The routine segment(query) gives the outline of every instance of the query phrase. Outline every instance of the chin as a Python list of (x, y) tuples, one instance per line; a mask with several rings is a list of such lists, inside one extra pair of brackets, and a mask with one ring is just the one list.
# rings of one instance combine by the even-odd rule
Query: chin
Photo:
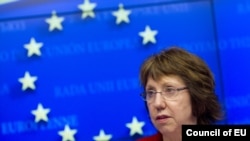
[(172, 133), (177, 131), (177, 127), (175, 126), (166, 126), (168, 127), (163, 127), (162, 130), (164, 133)]

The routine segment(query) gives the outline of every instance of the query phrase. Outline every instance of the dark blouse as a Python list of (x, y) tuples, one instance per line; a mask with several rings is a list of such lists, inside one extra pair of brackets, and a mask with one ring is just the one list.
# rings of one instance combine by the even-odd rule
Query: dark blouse
[(143, 138), (136, 140), (139, 141), (163, 141), (162, 136), (160, 133), (158, 133), (147, 137), (143, 137)]

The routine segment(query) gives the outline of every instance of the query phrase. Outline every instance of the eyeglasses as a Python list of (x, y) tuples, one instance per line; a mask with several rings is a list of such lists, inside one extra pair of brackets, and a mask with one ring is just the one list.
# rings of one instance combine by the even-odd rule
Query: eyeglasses
[(142, 97), (144, 101), (146, 101), (150, 103), (150, 102), (154, 101), (155, 98), (157, 93), (160, 93), (162, 97), (163, 97), (168, 100), (175, 100), (178, 94), (178, 92), (189, 88), (185, 87), (179, 88), (170, 87), (166, 87), (162, 90), (164, 91), (158, 92), (154, 90), (148, 90), (142, 93), (141, 96)]

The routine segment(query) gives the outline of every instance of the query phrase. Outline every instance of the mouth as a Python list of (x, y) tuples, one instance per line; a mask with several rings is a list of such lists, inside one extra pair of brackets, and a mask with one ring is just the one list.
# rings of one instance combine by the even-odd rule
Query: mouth
[(171, 117), (167, 115), (160, 115), (156, 117), (156, 121), (161, 122), (162, 122), (168, 119), (169, 118)]

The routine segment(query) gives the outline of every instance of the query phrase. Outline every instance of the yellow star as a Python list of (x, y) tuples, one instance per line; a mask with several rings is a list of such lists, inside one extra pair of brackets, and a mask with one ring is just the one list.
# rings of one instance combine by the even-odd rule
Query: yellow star
[(19, 0), (0, 0), (0, 5), (1, 5), (13, 2), (17, 1)]
[(143, 36), (143, 43), (144, 45), (148, 43), (148, 42), (155, 43), (156, 43), (156, 39), (155, 38), (156, 34), (158, 34), (158, 31), (156, 30), (151, 30), (150, 26), (147, 25), (145, 28), (145, 31), (141, 32), (139, 32), (139, 34), (142, 38)]
[(22, 89), (23, 91), (27, 89), (28, 88), (32, 89), (33, 90), (36, 88), (34, 84), (34, 83), (37, 79), (37, 77), (35, 76), (30, 76), (30, 73), (27, 71), (26, 70), (24, 77), (23, 78), (19, 78), (18, 80), (21, 84), (22, 82)]
[(63, 131), (59, 131), (58, 134), (63, 137), (62, 141), (75, 141), (74, 135), (78, 132), (77, 131), (76, 129), (70, 129), (69, 125), (65, 125), (64, 130)]
[(127, 123), (126, 125), (129, 129), (130, 127), (130, 136), (132, 136), (137, 133), (141, 135), (143, 134), (143, 132), (142, 128), (145, 124), (145, 122), (138, 122), (137, 118), (135, 117), (134, 116), (131, 123)]
[(123, 4), (119, 4), (119, 10), (116, 11), (112, 13), (115, 17), (116, 15), (116, 24), (121, 24), (119, 23), (124, 22), (129, 23), (129, 18), (128, 17), (130, 13), (131, 15), (131, 11), (129, 10), (125, 10), (123, 6)]
[(78, 7), (78, 8), (82, 10), (82, 17), (83, 19), (89, 16), (89, 17), (93, 17), (91, 18), (95, 17), (95, 13), (93, 11), (96, 6), (96, 3), (90, 3), (89, 0), (84, 0), (84, 3), (83, 4), (79, 4)]
[(98, 136), (95, 136), (92, 138), (96, 141), (109, 141), (112, 137), (112, 135), (110, 134), (105, 134), (105, 133), (103, 129), (101, 129)]
[(37, 56), (41, 56), (40, 48), (43, 46), (43, 43), (38, 43), (34, 40), (36, 39), (32, 37), (30, 40), (30, 43), (29, 44), (25, 44), (24, 47), (25, 48), (28, 50), (28, 55), (27, 53), (28, 57), (30, 57), (34, 54), (39, 55)]
[(64, 17), (58, 17), (56, 13), (56, 11), (52, 11), (52, 15), (51, 18), (47, 18), (45, 21), (49, 24), (49, 31), (53, 31), (55, 29), (62, 30), (63, 28), (61, 24), (64, 20)]
[(48, 119), (47, 115), (50, 111), (50, 109), (44, 109), (42, 104), (40, 103), (39, 103), (36, 110), (32, 110), (31, 112), (34, 116), (35, 114), (35, 122), (38, 122), (42, 120), (46, 122), (48, 121)]

